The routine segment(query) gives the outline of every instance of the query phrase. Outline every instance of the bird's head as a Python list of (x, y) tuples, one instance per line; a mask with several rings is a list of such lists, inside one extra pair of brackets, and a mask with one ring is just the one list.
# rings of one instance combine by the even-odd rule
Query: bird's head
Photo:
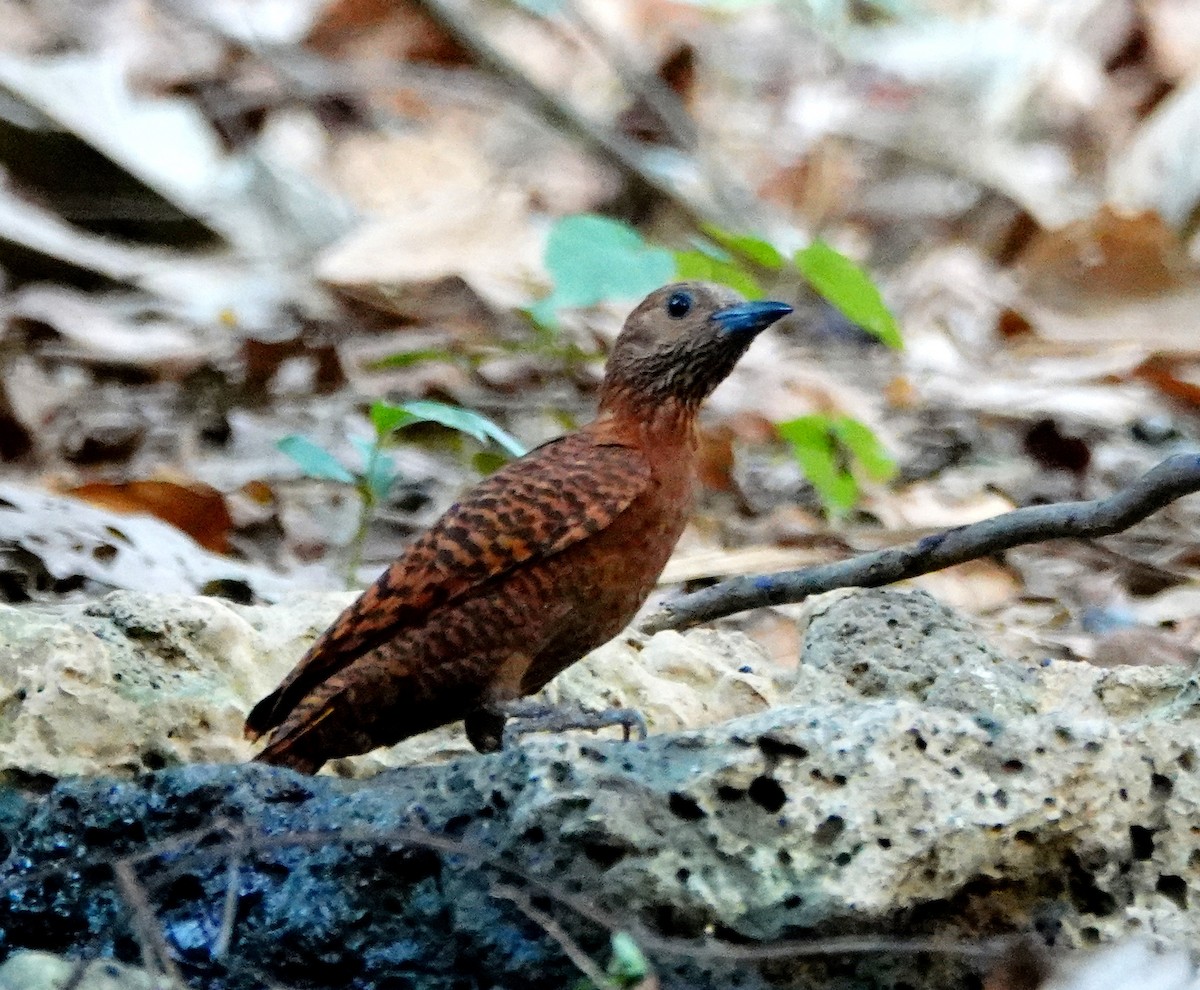
[(689, 405), (699, 405), (729, 373), (758, 333), (793, 310), (791, 306), (775, 301), (749, 302), (731, 288), (705, 282), (680, 282), (653, 291), (629, 315), (608, 359), (601, 401), (619, 395), (663, 401), (671, 398)]

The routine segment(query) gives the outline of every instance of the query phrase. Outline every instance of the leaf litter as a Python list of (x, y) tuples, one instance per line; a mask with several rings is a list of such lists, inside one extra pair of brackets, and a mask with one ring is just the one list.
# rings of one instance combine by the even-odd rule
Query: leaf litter
[[(875, 21), (833, 4), (819, 20), (752, 3), (729, 13), (652, 1), (536, 13), (489, 7), (468, 37), (430, 6), (295, 2), (211, 3), (97, 6), (85, 16), (47, 3), (23, 6), (0, 56), (0, 122), (69, 162), (105, 163), (123, 194), (57, 181), (48, 150), (23, 163), (0, 146), (0, 266), (6, 277), (0, 338), (0, 465), (6, 595), (58, 596), (107, 586), (197, 590), (224, 579), (268, 600), (301, 583), (337, 584), (353, 529), (354, 496), (336, 470), (312, 481), (275, 444), (291, 435), (353, 465), (375, 400), (448, 402), (484, 415), (528, 447), (589, 417), (602, 358), (631, 300), (683, 267), (797, 301), (799, 316), (758, 342), (703, 415), (706, 489), (663, 588), (850, 555), (1042, 499), (1101, 495), (1200, 438), (1200, 337), (1196, 79), (1200, 53), (1180, 24), (1186, 4), (1146, 3), (1144, 35), (1118, 4), (938, 5), (925, 18), (897, 9)], [(1056, 544), (1019, 550), (924, 579), (924, 586), (1019, 642), (1023, 652), (1111, 662), (1140, 653), (1185, 659), (1196, 646), (1197, 510), (1186, 501), (1096, 548)], [(378, 567), (473, 479), (492, 441), (428, 423), (403, 433), (389, 450), (397, 475), (366, 536), (366, 565)], [(778, 425), (862, 422), (897, 472), (862, 472), (860, 498), (831, 520)], [(853, 325), (865, 317), (814, 301), (788, 258), (821, 261), (824, 243), (868, 270), (894, 315), (904, 350), (888, 351)], [(796, 643), (770, 614), (730, 619), (788, 650)], [(686, 73), (668, 68), (686, 48)]]

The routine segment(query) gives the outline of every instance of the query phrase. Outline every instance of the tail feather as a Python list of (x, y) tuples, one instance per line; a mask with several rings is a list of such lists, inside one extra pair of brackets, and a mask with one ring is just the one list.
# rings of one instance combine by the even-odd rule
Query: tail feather
[(247, 715), (244, 726), (244, 737), (253, 742), (280, 724), (283, 720), (283, 713), (278, 712), (281, 691), (277, 689), (258, 702)]
[(278, 766), (286, 767), (307, 775), (314, 775), (323, 766), (325, 759), (312, 756), (297, 750), (294, 739), (284, 738), (270, 744), (255, 756), (252, 761)]
[(329, 752), (329, 739), (324, 738), (331, 728), (337, 733), (337, 720), (330, 722), (326, 721), (337, 712), (344, 699), (339, 691), (330, 698), (322, 699), (318, 704), (306, 705), (292, 711), (279, 727), (275, 729), (265, 748), (254, 757), (254, 761), (289, 767), (310, 775), (316, 773), (330, 756), (320, 754)]

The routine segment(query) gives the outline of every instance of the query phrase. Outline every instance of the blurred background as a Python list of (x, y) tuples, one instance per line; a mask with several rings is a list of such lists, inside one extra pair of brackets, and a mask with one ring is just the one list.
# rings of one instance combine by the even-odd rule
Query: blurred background
[[(1104, 496), (1175, 451), (1195, 448), (1200, 418), (1200, 3), (1189, 0), (697, 0), (0, 0), (0, 601), (44, 600), (121, 588), (212, 593), (271, 602), (298, 588), (337, 588), (371, 576), (472, 481), (513, 453), (590, 419), (606, 351), (630, 306), (650, 288), (684, 275), (712, 278), (797, 304), (797, 314), (762, 337), (705, 409), (701, 507), (664, 579), (664, 593), (722, 578), (834, 560), (1037, 502)], [(916, 581), (942, 600), (983, 619), (1012, 653), (1114, 662), (1188, 663), (1200, 642), (1198, 508), (1184, 501), (1116, 539), (1024, 548)], [(736, 618), (784, 664), (796, 662), (795, 608)]]

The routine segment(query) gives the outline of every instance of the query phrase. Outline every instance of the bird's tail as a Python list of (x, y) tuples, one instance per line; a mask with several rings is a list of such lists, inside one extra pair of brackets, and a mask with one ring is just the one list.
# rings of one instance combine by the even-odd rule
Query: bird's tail
[(244, 726), (244, 737), (250, 741), (255, 741), (282, 721), (276, 716), (276, 710), (281, 692), (277, 689), (258, 702), (251, 710), (247, 716)]
[(285, 736), (274, 741), (253, 757), (253, 761), (290, 768), (304, 774), (313, 775), (321, 768), (325, 760), (305, 752), (303, 745), (298, 747), (296, 738)]
[[(289, 716), (273, 733), (264, 749), (254, 757), (255, 761), (281, 766), (286, 766), (306, 774), (315, 774), (330, 757), (320, 754), (338, 750), (337, 742), (347, 734), (343, 718), (333, 717), (345, 713), (346, 698), (339, 689), (323, 699), (317, 699), (294, 710)], [(247, 719), (247, 735), (252, 727), (251, 719)], [(347, 755), (365, 750), (348, 750)], [(272, 701), (269, 696), (260, 706)]]

